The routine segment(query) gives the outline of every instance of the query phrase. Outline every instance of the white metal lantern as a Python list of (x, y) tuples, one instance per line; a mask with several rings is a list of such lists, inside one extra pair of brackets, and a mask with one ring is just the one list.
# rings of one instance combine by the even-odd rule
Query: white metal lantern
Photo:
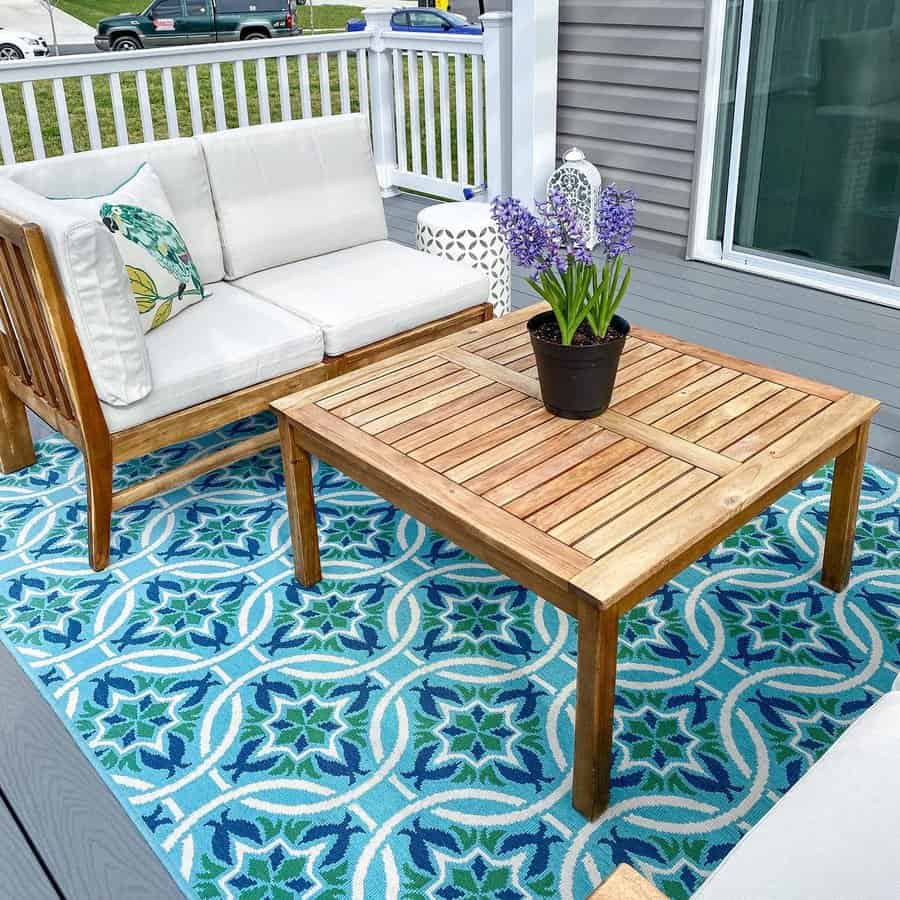
[(585, 158), (584, 152), (574, 147), (563, 156), (564, 162), (551, 176), (548, 182), (548, 196), (551, 191), (556, 190), (563, 194), (574, 209), (592, 248), (597, 243), (596, 220), (601, 184), (601, 176), (597, 168)]

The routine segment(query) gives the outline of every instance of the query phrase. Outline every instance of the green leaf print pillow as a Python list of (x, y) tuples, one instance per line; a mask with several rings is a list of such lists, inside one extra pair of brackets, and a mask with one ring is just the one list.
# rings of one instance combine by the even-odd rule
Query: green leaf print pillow
[(170, 204), (157, 175), (149, 165), (143, 163), (129, 179), (108, 195), (88, 198), (54, 198), (74, 207), (84, 216), (99, 218), (113, 236), (123, 260), (145, 335), (206, 296), (195, 264), (179, 230)]

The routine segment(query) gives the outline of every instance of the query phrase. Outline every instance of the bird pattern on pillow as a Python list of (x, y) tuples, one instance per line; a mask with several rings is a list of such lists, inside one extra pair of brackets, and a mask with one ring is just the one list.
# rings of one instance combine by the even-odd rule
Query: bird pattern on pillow
[(145, 251), (178, 282), (177, 290), (171, 294), (161, 293), (153, 277), (145, 270), (133, 265), (125, 266), (139, 311), (142, 316), (154, 310), (151, 329), (157, 328), (171, 316), (175, 303), (189, 296), (204, 297), (204, 290), (196, 267), (180, 232), (172, 222), (152, 211), (133, 205), (104, 203), (100, 209), (100, 218), (104, 225), (114, 236), (119, 235)]

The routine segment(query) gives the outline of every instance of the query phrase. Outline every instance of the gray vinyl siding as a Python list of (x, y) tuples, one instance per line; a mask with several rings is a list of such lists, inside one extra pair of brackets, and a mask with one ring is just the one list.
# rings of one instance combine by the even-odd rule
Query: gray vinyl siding
[[(479, 0), (452, 0), (451, 4), (451, 8), (453, 12), (464, 16), (473, 22), (477, 21), (480, 15), (480, 9)], [(512, 0), (485, 0), (484, 4), (485, 12), (511, 11), (511, 6)]]
[(705, 0), (560, 0), (558, 122), (558, 153), (576, 145), (598, 166), (605, 179), (635, 190), (640, 198), (638, 245), (665, 253), (684, 254), (688, 230), (701, 78)]

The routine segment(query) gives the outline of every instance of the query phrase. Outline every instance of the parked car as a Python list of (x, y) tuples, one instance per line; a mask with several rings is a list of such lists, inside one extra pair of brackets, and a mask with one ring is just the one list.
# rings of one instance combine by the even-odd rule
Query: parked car
[(102, 19), (98, 24), (95, 43), (99, 50), (121, 51), (157, 47), (291, 36), (302, 32), (294, 25), (294, 0), (156, 0), (141, 14), (122, 14)]
[[(397, 10), (391, 17), (391, 30), (406, 32), (462, 34), (477, 35), (482, 34), (482, 26), (468, 21), (464, 16), (436, 9)], [(362, 31), (367, 27), (364, 19), (350, 19), (347, 24), (347, 31)]]
[(0, 62), (20, 60), (26, 58), (47, 56), (49, 52), (45, 39), (37, 34), (12, 30), (0, 27)]

